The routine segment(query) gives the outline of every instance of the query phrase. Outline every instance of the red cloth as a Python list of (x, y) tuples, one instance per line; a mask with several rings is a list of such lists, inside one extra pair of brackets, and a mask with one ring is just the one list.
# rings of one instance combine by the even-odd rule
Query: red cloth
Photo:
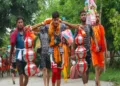
[(52, 68), (52, 83), (55, 83), (57, 81), (55, 80), (60, 80), (61, 78), (61, 68)]
[(17, 28), (11, 33), (10, 38), (10, 43), (13, 47), (15, 45), (18, 32), (18, 29)]
[[(94, 34), (98, 43), (99, 48), (101, 48), (101, 51), (104, 52), (106, 48), (105, 46), (105, 42), (104, 37), (105, 36), (104, 27), (100, 24), (98, 25), (93, 27)], [(94, 41), (92, 39), (91, 46), (91, 50), (95, 52), (96, 52), (96, 45)]]

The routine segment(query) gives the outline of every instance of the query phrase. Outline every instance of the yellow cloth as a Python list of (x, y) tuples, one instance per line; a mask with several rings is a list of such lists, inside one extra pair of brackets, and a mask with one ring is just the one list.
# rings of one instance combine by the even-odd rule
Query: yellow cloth
[(63, 49), (64, 53), (63, 52), (64, 58), (64, 65), (63, 69), (64, 81), (67, 82), (68, 74), (69, 61), (69, 49), (68, 45), (64, 44), (62, 45)]
[(64, 80), (66, 82), (67, 82), (68, 74), (68, 67), (64, 66), (63, 70)]
[(69, 63), (69, 49), (68, 45), (64, 44), (62, 46), (64, 53), (63, 52), (64, 58), (64, 66), (67, 67), (68, 67)]

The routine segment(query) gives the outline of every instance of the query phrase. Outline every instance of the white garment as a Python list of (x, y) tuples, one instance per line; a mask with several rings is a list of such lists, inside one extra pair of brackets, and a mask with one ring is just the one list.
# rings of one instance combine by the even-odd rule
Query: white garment
[(19, 50), (18, 57), (16, 58), (20, 61), (22, 61), (22, 55), (23, 57), (22, 52), (22, 51), (26, 50), (24, 49), (15, 48), (17, 49), (15, 50)]

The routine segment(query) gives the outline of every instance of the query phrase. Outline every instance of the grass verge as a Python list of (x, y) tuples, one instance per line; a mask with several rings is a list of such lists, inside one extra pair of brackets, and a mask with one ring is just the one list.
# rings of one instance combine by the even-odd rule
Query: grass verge
[[(112, 68), (106, 68), (108, 69), (104, 72), (102, 74), (100, 78), (100, 80), (105, 81), (107, 81), (115, 83), (114, 86), (120, 86), (120, 69)], [(94, 80), (95, 76), (94, 72), (91, 72), (90, 71), (89, 78), (92, 80)], [(93, 69), (91, 70), (93, 71)]]

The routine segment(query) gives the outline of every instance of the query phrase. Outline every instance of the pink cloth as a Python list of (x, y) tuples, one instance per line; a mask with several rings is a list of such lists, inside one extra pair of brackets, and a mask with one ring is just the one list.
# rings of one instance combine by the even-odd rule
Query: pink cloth
[(15, 45), (18, 32), (18, 31), (17, 27), (11, 34), (10, 37), (10, 42), (11, 46), (14, 46)]

